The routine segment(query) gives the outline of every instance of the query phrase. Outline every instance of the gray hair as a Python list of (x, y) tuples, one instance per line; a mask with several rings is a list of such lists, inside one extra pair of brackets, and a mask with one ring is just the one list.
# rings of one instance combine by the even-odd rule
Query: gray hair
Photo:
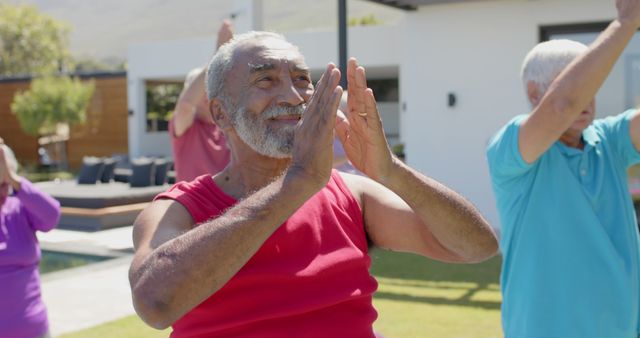
[(236, 36), (228, 42), (222, 45), (214, 55), (208, 64), (206, 76), (206, 89), (208, 99), (218, 98), (226, 104), (229, 104), (228, 92), (225, 89), (225, 80), (229, 72), (233, 65), (234, 54), (238, 47), (248, 41), (269, 37), (281, 40), (287, 42), (283, 35), (271, 32), (257, 31), (251, 31)]
[(537, 85), (540, 94), (544, 94), (555, 78), (578, 56), (586, 51), (588, 47), (582, 43), (565, 39), (559, 40), (552, 40), (540, 43), (533, 48), (525, 58), (521, 72), (521, 77), (526, 90), (530, 81)]
[(10, 147), (5, 144), (1, 145), (4, 151), (5, 155), (6, 158), (8, 162), (8, 166), (11, 171), (16, 172), (18, 169), (18, 163), (15, 156), (14, 152), (12, 151)]

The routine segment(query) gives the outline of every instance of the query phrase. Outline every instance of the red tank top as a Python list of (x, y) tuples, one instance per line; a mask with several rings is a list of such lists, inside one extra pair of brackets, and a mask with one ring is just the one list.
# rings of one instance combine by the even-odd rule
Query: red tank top
[[(312, 197), (272, 234), (258, 251), (226, 285), (174, 323), (171, 338), (205, 337), (375, 337), (372, 326), (377, 314), (372, 304), (372, 296), (378, 285), (369, 272), (370, 260), (360, 207), (335, 169), (327, 186)], [(237, 202), (218, 187), (209, 175), (204, 175), (191, 182), (181, 182), (156, 197), (174, 199), (186, 207), (197, 224), (217, 216)]]

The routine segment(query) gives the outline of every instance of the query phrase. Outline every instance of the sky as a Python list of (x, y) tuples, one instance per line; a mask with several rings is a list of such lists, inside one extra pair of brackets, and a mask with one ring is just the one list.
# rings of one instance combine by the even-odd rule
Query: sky
[[(65, 21), (71, 25), (70, 44), (72, 54), (77, 57), (89, 57), (101, 60), (110, 59), (125, 60), (128, 45), (134, 43), (195, 38), (214, 37), (222, 19), (229, 16), (234, 7), (234, 0), (54, 0), (0, 0), (2, 2), (29, 4), (35, 5), (43, 12), (57, 19)], [(282, 32), (315, 29), (337, 29), (337, 0), (264, 0), (264, 29)], [(361, 17), (370, 13), (385, 24), (393, 24), (402, 20), (403, 12), (389, 7), (359, 0), (348, 0), (349, 17)]]

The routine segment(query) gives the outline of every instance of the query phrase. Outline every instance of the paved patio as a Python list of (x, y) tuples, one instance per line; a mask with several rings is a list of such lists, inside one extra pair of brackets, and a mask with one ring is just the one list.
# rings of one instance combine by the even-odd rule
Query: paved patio
[(54, 337), (94, 326), (134, 314), (127, 275), (132, 256), (132, 226), (91, 233), (55, 229), (48, 233), (37, 233), (42, 249), (56, 250), (94, 254), (106, 254), (120, 256), (114, 259), (81, 267), (46, 274), (42, 276), (42, 289), (44, 301), (47, 306), (51, 332)]

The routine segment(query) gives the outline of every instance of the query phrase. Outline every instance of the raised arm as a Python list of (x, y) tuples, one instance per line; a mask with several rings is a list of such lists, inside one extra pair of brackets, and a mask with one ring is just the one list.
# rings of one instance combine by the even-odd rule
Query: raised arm
[(375, 181), (345, 175), (346, 181), (350, 188), (361, 200), (367, 232), (375, 245), (392, 250), (411, 252), (450, 262), (474, 262), (483, 260), (494, 255), (497, 249), (497, 240), (490, 226), (473, 206), (461, 196), (438, 182), (419, 173), (406, 165), (392, 155), (385, 138), (381, 120), (372, 91), (367, 88), (364, 68), (358, 66), (356, 60), (352, 58), (348, 64), (349, 106), (347, 119), (337, 122), (336, 129), (349, 158), (356, 168), (366, 174)]
[(136, 251), (129, 275), (136, 311), (145, 322), (156, 328), (165, 328), (217, 291), (249, 260), (275, 230), (306, 201), (326, 184), (330, 176), (331, 167), (333, 128), (337, 107), (342, 91), (338, 85), (340, 73), (332, 64), (321, 79), (304, 115), (301, 125), (296, 132), (292, 164), (285, 174), (264, 188), (246, 198), (221, 216), (191, 229), (193, 221), (185, 208), (176, 202), (159, 200), (141, 213), (134, 225), (134, 242)]
[(200, 101), (204, 99), (205, 95), (204, 83), (205, 69), (202, 69), (193, 80), (187, 81), (178, 99), (172, 118), (174, 136), (179, 137), (183, 135), (192, 125), (197, 115), (197, 112)]
[(616, 4), (618, 12), (618, 16), (589, 48), (586, 52), (577, 58), (553, 81), (547, 92), (533, 111), (521, 125), (519, 135), (519, 149), (524, 160), (529, 163), (535, 162), (572, 124), (593, 99), (626, 46), (640, 25), (640, 0), (617, 0)]
[(39, 189), (26, 179), (18, 175), (10, 166), (5, 150), (3, 141), (0, 137), (0, 183), (5, 182), (9, 184), (29, 216), (31, 226), (33, 231), (48, 231), (54, 228), (58, 223), (61, 214), (60, 207), (60, 203), (52, 197)]
[[(174, 110), (173, 121), (173, 131), (176, 137), (180, 137), (190, 128), (194, 121), (199, 115), (207, 121), (211, 121), (206, 110), (207, 105), (202, 103), (206, 98), (204, 83), (206, 68), (203, 67), (193, 80), (186, 82)], [(224, 20), (218, 32), (217, 43), (217, 48), (229, 41), (233, 38), (233, 27), (230, 21)]]
[(57, 226), (61, 215), (60, 203), (55, 199), (38, 188), (25, 178), (19, 177), (15, 179), (20, 182), (19, 184), (20, 188), (16, 190), (16, 197), (19, 198), (27, 212), (31, 221), (31, 226), (34, 231), (39, 231), (46, 232), (51, 230)]

